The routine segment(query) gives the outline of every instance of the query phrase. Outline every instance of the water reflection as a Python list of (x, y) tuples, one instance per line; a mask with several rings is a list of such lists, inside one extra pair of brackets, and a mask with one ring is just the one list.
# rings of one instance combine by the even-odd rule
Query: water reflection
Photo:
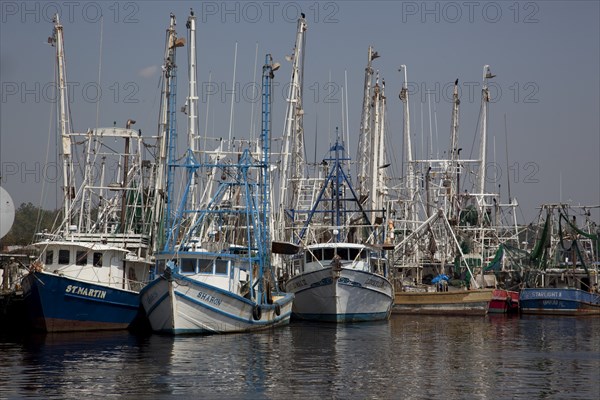
[(0, 394), (18, 397), (68, 398), (89, 394), (94, 395), (108, 392), (117, 393), (127, 382), (127, 376), (132, 369), (127, 367), (136, 362), (134, 349), (139, 348), (140, 341), (145, 339), (131, 335), (127, 332), (83, 332), (79, 333), (34, 334), (22, 336), (18, 346), (10, 346), (10, 343), (3, 342), (11, 351), (0, 356), (0, 364), (10, 369), (10, 385)]
[(241, 398), (289, 399), (323, 397), (334, 399), (359, 398), (438, 399), (581, 399), (600, 398), (600, 319), (526, 316), (453, 317), (393, 315), (390, 321), (365, 324), (346, 324), (294, 323), (283, 328), (261, 333), (208, 336), (136, 336), (127, 332), (73, 333), (0, 337), (0, 388), (0, 398), (78, 398), (96, 396), (120, 396), (128, 398)]

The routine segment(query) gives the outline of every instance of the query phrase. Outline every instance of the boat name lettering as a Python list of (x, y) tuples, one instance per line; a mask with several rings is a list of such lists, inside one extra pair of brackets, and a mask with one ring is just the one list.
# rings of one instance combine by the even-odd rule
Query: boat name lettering
[(204, 292), (199, 291), (197, 297), (205, 302), (213, 304), (219, 307), (222, 301), (222, 300)]
[(554, 298), (558, 298), (562, 297), (562, 293), (560, 292), (553, 292), (539, 291), (535, 291), (531, 293), (531, 297), (536, 297), (547, 298), (549, 297)]
[(65, 293), (68, 293), (90, 297), (104, 299), (106, 296), (107, 292), (103, 290), (94, 289), (73, 285), (68, 285), (66, 289), (65, 288)]
[(288, 290), (292, 290), (301, 287), (306, 286), (307, 284), (305, 280), (306, 279), (300, 279), (296, 281), (291, 283), (289, 286)]
[(381, 281), (373, 279), (369, 278), (371, 279), (367, 279), (367, 282), (366, 280), (365, 285), (370, 285), (375, 287), (382, 288), (383, 286), (383, 281)]

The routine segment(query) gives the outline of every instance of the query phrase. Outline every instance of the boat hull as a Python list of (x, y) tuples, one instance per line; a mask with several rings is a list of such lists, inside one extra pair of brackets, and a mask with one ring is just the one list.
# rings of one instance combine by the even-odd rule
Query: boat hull
[(286, 290), (294, 293), (293, 318), (316, 321), (339, 322), (356, 322), (385, 320), (389, 318), (393, 301), (393, 288), (390, 282), (382, 276), (362, 271), (343, 268), (337, 273), (330, 267), (315, 271), (297, 275), (289, 280), (286, 284)]
[(484, 315), (487, 313), (490, 301), (492, 298), (493, 289), (476, 289), (474, 290), (461, 290), (442, 292), (396, 292), (393, 313), (402, 314), (430, 314), (453, 315)]
[(273, 295), (273, 304), (261, 304), (258, 311), (254, 302), (235, 294), (172, 272), (170, 277), (161, 276), (153, 281), (141, 291), (141, 303), (145, 311), (153, 331), (160, 333), (176, 335), (181, 334), (214, 334), (257, 331), (288, 324), (291, 314), (293, 298), (292, 294)]
[(489, 303), (488, 313), (517, 313), (519, 310), (519, 292), (506, 290), (502, 289), (495, 289), (492, 294), (492, 298)]
[(85, 331), (92, 330), (110, 330), (127, 329), (136, 317), (139, 307), (139, 293), (81, 281), (42, 271), (43, 272), (32, 272), (23, 278), (22, 285), (25, 305), (30, 323), (34, 329), (49, 332)]
[(520, 308), (522, 313), (527, 314), (568, 315), (600, 315), (600, 294), (587, 292), (579, 289), (571, 288), (526, 288), (521, 291), (520, 300)]

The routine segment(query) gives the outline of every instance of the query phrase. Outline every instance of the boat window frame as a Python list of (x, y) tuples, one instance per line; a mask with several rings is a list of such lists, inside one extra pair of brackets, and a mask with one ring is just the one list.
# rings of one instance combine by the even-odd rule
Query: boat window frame
[[(58, 256), (57, 264), (60, 265), (69, 265), (70, 263), (71, 257), (71, 253), (70, 249), (59, 249)], [(67, 255), (66, 262), (65, 259), (65, 252)]]
[(322, 259), (323, 260), (333, 260), (336, 254), (336, 248), (324, 248)]
[(95, 252), (94, 251), (92, 260), (93, 262), (93, 266), (96, 267), (102, 267), (103, 265), (103, 253), (101, 252)]
[(53, 264), (54, 262), (54, 250), (50, 249), (45, 251), (44, 260), (45, 258), (45, 264), (48, 265)]
[(195, 274), (197, 269), (197, 261), (199, 261), (195, 258), (181, 258), (179, 261), (179, 268), (181, 273), (184, 274)]
[(199, 260), (198, 258), (197, 269), (197, 273), (199, 274), (208, 275), (212, 275), (214, 270), (214, 260), (210, 259), (200, 258)]
[(315, 249), (310, 249), (305, 253), (307, 254), (305, 262), (307, 263), (316, 262), (323, 260), (323, 248), (317, 248)]
[(355, 260), (360, 260), (366, 258), (366, 252), (361, 248), (349, 248), (350, 260), (354, 261)]
[[(226, 276), (228, 275), (229, 265), (230, 264), (228, 260), (218, 259), (217, 258), (214, 262), (214, 275), (221, 275)], [(225, 272), (222, 272), (222, 268), (223, 264), (225, 267)]]
[(83, 266), (87, 265), (88, 261), (88, 252), (84, 250), (76, 250), (75, 255), (75, 264), (78, 266)]
[(350, 261), (354, 259), (350, 258), (349, 257), (349, 250), (351, 250), (347, 247), (338, 247), (335, 253), (340, 257), (342, 261)]

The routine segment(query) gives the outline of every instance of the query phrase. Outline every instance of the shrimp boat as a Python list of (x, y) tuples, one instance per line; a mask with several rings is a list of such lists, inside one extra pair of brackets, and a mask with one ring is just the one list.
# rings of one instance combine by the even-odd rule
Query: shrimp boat
[[(329, 147), (329, 155), (318, 165), (311, 166), (305, 161), (302, 98), (302, 84), (307, 25), (304, 15), (298, 20), (294, 53), (289, 59), (293, 62), (282, 148), (282, 159), (279, 173), (280, 185), (279, 203), (273, 248), (278, 254), (286, 290), (294, 294), (293, 317), (298, 319), (335, 322), (354, 322), (384, 320), (389, 318), (393, 301), (393, 288), (389, 278), (388, 262), (383, 244), (385, 239), (383, 204), (373, 201), (374, 208), (366, 210), (353, 186), (349, 171), (350, 159), (340, 134), (336, 131), (335, 143)], [(374, 151), (378, 157), (383, 144)], [(385, 119), (381, 114), (376, 121), (381, 122)], [(377, 218), (378, 226), (372, 223)], [(376, 133), (383, 134), (383, 128)]]
[(519, 309), (519, 292), (515, 291), (511, 291), (503, 289), (495, 289), (492, 293), (492, 298), (489, 303), (488, 309), (488, 313), (496, 314), (498, 313), (503, 314), (518, 313)]
[[(56, 47), (58, 87), (58, 120), (63, 162), (63, 206), (60, 225), (53, 233), (45, 232), (37, 235), (38, 241), (32, 245), (39, 250), (39, 257), (31, 264), (29, 273), (22, 280), (23, 296), (33, 328), (49, 332), (64, 331), (123, 329), (130, 327), (138, 314), (140, 289), (148, 281), (152, 253), (154, 212), (156, 199), (154, 189), (154, 165), (151, 160), (145, 159), (145, 145), (155, 145), (131, 127), (136, 121), (128, 120), (125, 128), (114, 127), (90, 129), (84, 133), (72, 133), (67, 94), (63, 37), (63, 29), (57, 14), (54, 18), (54, 31), (48, 42)], [(83, 153), (85, 163), (82, 174), (78, 174), (73, 155)]]
[[(406, 66), (402, 65), (406, 78), (400, 96), (404, 106), (405, 136), (407, 165), (406, 194), (394, 206), (400, 219), (395, 221), (397, 242), (394, 253), (396, 285), (394, 313), (458, 315), (485, 315), (492, 307), (492, 312), (505, 312), (518, 306), (518, 294), (514, 289), (519, 286), (514, 279), (505, 248), (505, 244), (520, 245), (515, 212), (516, 200), (510, 199), (510, 204), (501, 204), (499, 194), (486, 192), (487, 120), (489, 99), (488, 80), (494, 77), (488, 65), (483, 66), (483, 82), (480, 119), (480, 158), (469, 160), (460, 158), (459, 135), (459, 100), (458, 79), (454, 83), (453, 104), (450, 141), (450, 148), (446, 151), (447, 157), (417, 160), (412, 158), (407, 78)], [(473, 191), (462, 190), (465, 171), (476, 171)]]
[[(263, 101), (261, 151), (252, 151), (248, 148), (239, 151), (230, 146), (228, 151), (221, 146), (206, 157), (206, 162), (198, 163), (193, 145), (194, 133), (189, 135), (191, 145), (184, 164), (177, 165), (172, 150), (169, 155), (167, 186), (168, 198), (165, 224), (167, 232), (164, 248), (156, 254), (155, 279), (141, 291), (141, 303), (154, 331), (167, 334), (210, 334), (264, 330), (289, 323), (294, 295), (280, 291), (272, 271), (269, 223), (270, 214), (269, 195), (269, 143), (271, 88), (274, 66), (270, 55), (267, 55), (263, 71), (262, 97)], [(167, 89), (173, 89), (175, 73), (175, 18), (172, 14), (167, 36), (165, 83)], [(187, 184), (174, 215), (170, 212), (175, 170), (183, 171), (182, 178)], [(192, 12), (187, 23), (190, 36), (190, 67), (194, 66), (195, 18)], [(198, 171), (206, 172), (211, 175), (197, 206), (194, 199), (199, 187), (197, 183)], [(195, 87), (191, 82), (187, 106), (189, 115), (195, 111)], [(169, 143), (176, 137), (173, 123), (169, 125)], [(168, 104), (175, 107), (174, 90), (167, 90), (170, 97)], [(190, 77), (196, 74), (191, 68)]]
[[(570, 206), (566, 204), (544, 204), (540, 209), (547, 214), (538, 241), (530, 256), (531, 268), (529, 272), (528, 287), (522, 289), (520, 296), (520, 309), (523, 314), (569, 315), (573, 316), (592, 315), (600, 315), (599, 271), (600, 263), (600, 245), (598, 232), (594, 231), (595, 225), (589, 218), (589, 209), (600, 206)], [(586, 218), (585, 228), (577, 227), (575, 212), (578, 208)]]
[[(298, 234), (297, 246), (301, 250), (288, 260), (285, 272), (288, 277), (285, 289), (295, 294), (293, 317), (300, 319), (333, 322), (355, 322), (385, 320), (390, 316), (394, 295), (393, 287), (388, 277), (389, 269), (384, 247), (364, 244), (356, 241), (356, 229), (364, 229), (374, 235), (377, 230), (370, 223), (367, 215), (361, 208), (348, 176), (343, 169), (342, 161), (349, 159), (342, 155), (345, 148), (338, 142), (330, 149), (334, 157), (325, 159), (324, 165), (330, 166), (329, 172), (321, 183), (316, 183), (321, 189), (313, 206), (307, 213), (307, 220)], [(364, 225), (351, 226), (349, 220), (356, 217), (365, 221)], [(298, 209), (296, 212), (299, 216), (304, 212)], [(351, 203), (357, 207), (352, 209)]]

